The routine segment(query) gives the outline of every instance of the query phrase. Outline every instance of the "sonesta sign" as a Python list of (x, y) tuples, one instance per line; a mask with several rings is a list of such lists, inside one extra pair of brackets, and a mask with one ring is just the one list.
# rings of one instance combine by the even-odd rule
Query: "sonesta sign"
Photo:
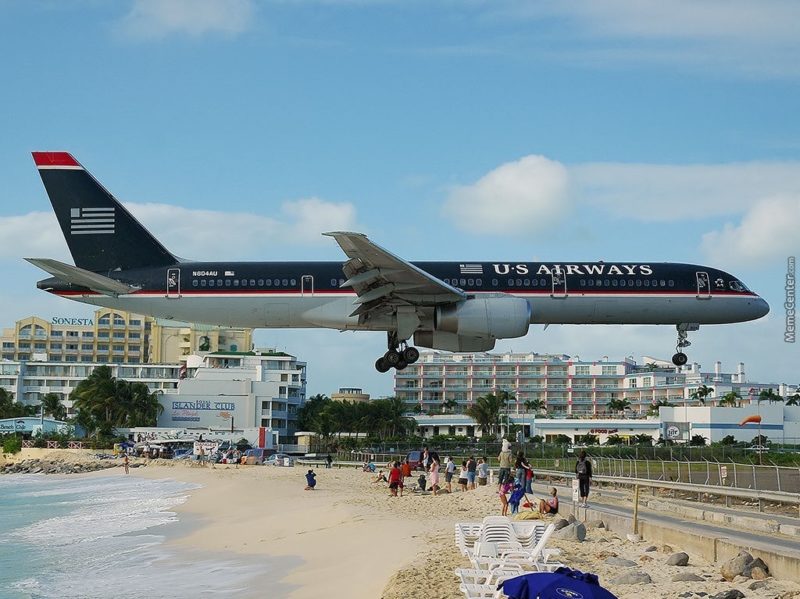
[(94, 321), (90, 318), (59, 317), (51, 317), (51, 325), (61, 325), (84, 326), (92, 326)]

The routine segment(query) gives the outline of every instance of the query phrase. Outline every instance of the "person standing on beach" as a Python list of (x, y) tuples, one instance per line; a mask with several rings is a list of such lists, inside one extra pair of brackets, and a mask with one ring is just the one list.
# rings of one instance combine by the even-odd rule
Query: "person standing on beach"
[(527, 476), (527, 472), (533, 470), (527, 461), (522, 451), (519, 451), (515, 462), (516, 474), (515, 483), (524, 489), (526, 485)]
[(463, 460), (461, 467), (458, 482), (462, 492), (467, 491), (467, 482), (468, 484), (467, 475), (467, 460)]
[(409, 458), (405, 458), (401, 468), (403, 477), (404, 479), (412, 476), (412, 473), (410, 463), (408, 459)]
[(451, 456), (448, 456), (447, 459), (446, 464), (445, 479), (447, 487), (447, 492), (452, 494), (452, 480), (455, 470), (456, 466)]
[(432, 491), (434, 496), (438, 494), (439, 486), (439, 455), (435, 452), (430, 453), (430, 465), (429, 469), (430, 477), (430, 481), (429, 486)]
[(467, 462), (467, 484), (468, 489), (473, 490), (476, 488), (475, 479), (476, 477), (477, 463), (474, 456), (470, 456)]
[(508, 480), (504, 481), (499, 487), (498, 493), (500, 498), (502, 508), (501, 513), (502, 516), (508, 516), (508, 511), (509, 505), (507, 495), (513, 488), (513, 483), (512, 479), (508, 476)]
[(329, 469), (332, 467), (332, 462), (333, 462), (332, 458), (330, 454), (327, 454), (326, 459), (326, 468)]
[(579, 491), (580, 499), (579, 506), (588, 507), (588, 497), (590, 489), (590, 485), (592, 476), (592, 466), (591, 462), (587, 457), (585, 450), (581, 450), (578, 461), (576, 462), (575, 471), (579, 484)]
[(398, 488), (402, 489), (402, 475), (399, 462), (395, 461), (389, 473), (388, 481), (390, 490), (391, 496), (397, 497), (398, 493)]
[(124, 457), (124, 461), (123, 463), (125, 474), (129, 474), (129, 458), (127, 453), (125, 453)]
[(478, 460), (477, 472), (477, 476), (478, 486), (483, 486), (487, 485), (489, 473), (489, 465), (485, 456)]
[(423, 448), (421, 459), (421, 463), (424, 471), (428, 472), (431, 460), (429, 451), (427, 446)]
[(510, 476), (512, 457), (513, 457), (510, 448), (510, 443), (505, 439), (502, 440), (502, 449), (498, 457), (499, 464), (498, 481), (498, 486), (501, 486)]

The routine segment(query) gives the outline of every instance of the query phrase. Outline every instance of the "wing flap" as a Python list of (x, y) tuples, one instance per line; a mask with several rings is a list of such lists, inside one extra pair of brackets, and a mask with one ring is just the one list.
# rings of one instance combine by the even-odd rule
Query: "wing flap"
[(101, 294), (114, 296), (126, 294), (139, 290), (139, 287), (129, 285), (90, 271), (52, 259), (25, 258), (25, 260), (63, 281), (84, 287)]

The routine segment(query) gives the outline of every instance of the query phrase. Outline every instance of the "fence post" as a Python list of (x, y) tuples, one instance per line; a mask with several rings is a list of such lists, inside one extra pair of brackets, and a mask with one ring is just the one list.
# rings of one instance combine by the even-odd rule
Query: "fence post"
[(638, 534), (638, 519), (639, 497), (640, 486), (636, 483), (634, 493), (634, 502), (633, 525), (633, 534), (636, 535)]

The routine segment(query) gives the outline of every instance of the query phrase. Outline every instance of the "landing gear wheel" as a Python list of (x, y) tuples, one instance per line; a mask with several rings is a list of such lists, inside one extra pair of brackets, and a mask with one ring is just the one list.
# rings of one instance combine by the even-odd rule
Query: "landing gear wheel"
[(412, 364), (416, 362), (419, 358), (420, 354), (416, 348), (412, 347), (407, 347), (403, 352), (403, 360), (408, 364)]
[(688, 360), (688, 358), (686, 354), (682, 352), (679, 352), (673, 355), (672, 360), (673, 364), (677, 366), (682, 366), (686, 364)]
[(395, 369), (399, 371), (405, 369), (408, 365), (407, 360), (406, 362), (403, 358), (395, 365)]
[(401, 356), (399, 352), (393, 349), (386, 352), (383, 358), (390, 367), (396, 366), (401, 360)]
[(386, 373), (391, 367), (386, 361), (384, 357), (380, 357), (375, 363), (375, 367), (378, 372), (382, 373)]

